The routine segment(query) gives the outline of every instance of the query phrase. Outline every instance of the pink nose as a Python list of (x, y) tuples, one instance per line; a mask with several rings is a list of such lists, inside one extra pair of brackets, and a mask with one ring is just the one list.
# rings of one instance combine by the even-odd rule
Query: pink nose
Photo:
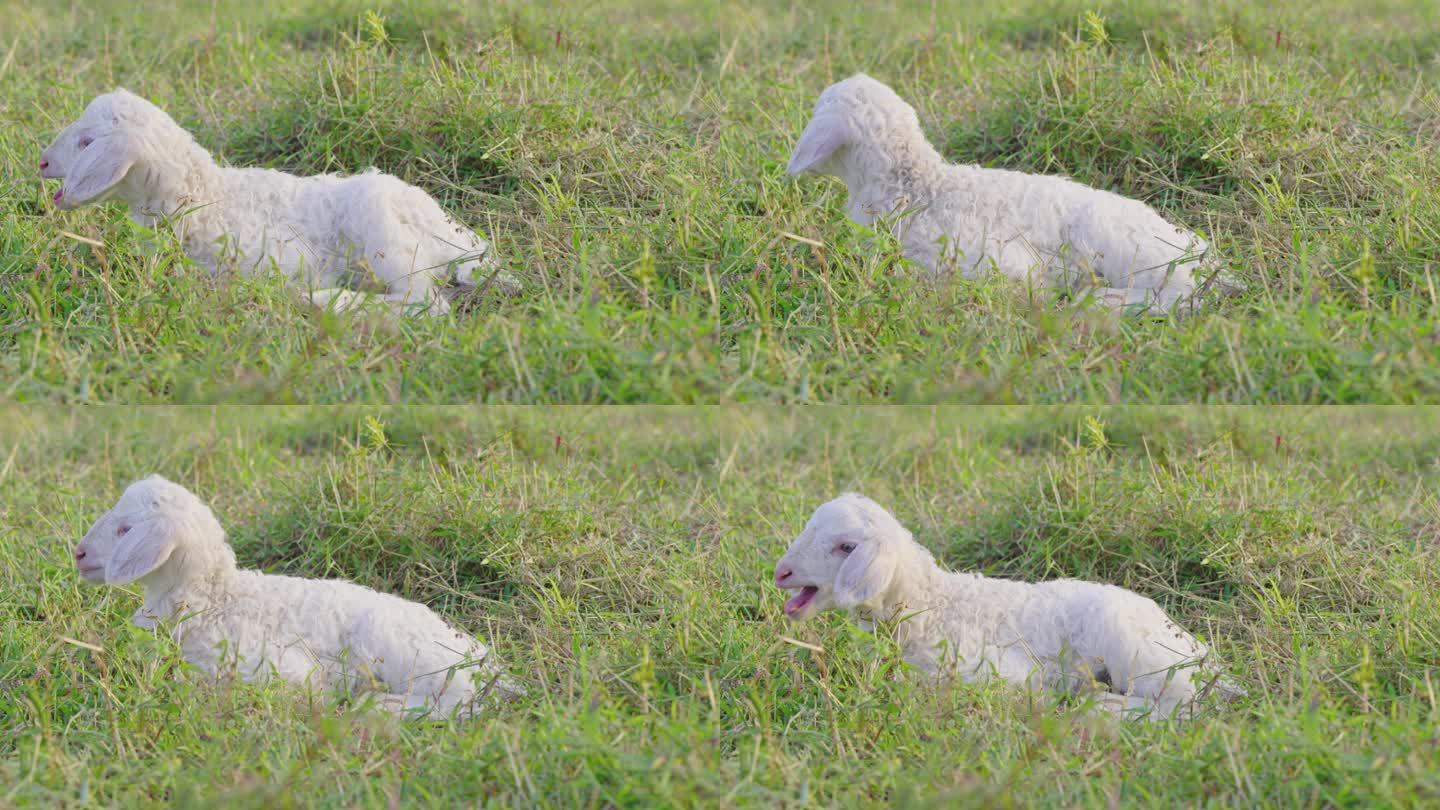
[(82, 560), (86, 557), (86, 552), (78, 547), (74, 553), (75, 558), (77, 561)]
[(40, 168), (42, 171), (48, 168), (49, 164), (49, 160), (43, 160), (43, 158), (40, 162)]
[(776, 570), (775, 579), (775, 583), (778, 585), (783, 586), (784, 582), (790, 578), (794, 573), (792, 569), (786, 568), (781, 568)]

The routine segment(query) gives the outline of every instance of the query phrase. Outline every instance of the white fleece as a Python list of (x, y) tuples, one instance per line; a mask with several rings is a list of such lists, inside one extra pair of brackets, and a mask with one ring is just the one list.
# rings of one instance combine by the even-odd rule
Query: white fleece
[(955, 675), (969, 681), (997, 678), (1039, 689), (1095, 694), (1105, 709), (1142, 713), (1161, 719), (1193, 703), (1205, 683), (1200, 667), (1208, 652), (1205, 646), (1171, 620), (1153, 600), (1117, 586), (1069, 579), (1030, 583), (941, 570), (930, 553), (884, 509), (863, 495), (845, 494), (819, 507), (776, 566), (775, 584), (794, 593), (784, 608), (791, 620), (802, 620), (817, 612), (836, 608), (849, 610), (868, 631), (882, 623), (889, 627), (906, 660), (932, 675)]
[(246, 680), (278, 678), (317, 689), (377, 693), (379, 705), (400, 714), (415, 710), (436, 718), (474, 710), (477, 698), (492, 687), (502, 694), (522, 691), (503, 679), (485, 643), (454, 629), (428, 607), (346, 581), (306, 579), (239, 569), (224, 532), (211, 510), (187, 489), (153, 475), (129, 486), (115, 506), (95, 523), (75, 550), (76, 565), (86, 582), (113, 584), (140, 582), (146, 595), (134, 621), (142, 627), (168, 626), (187, 661), (213, 676), (234, 672)]
[(65, 180), (53, 200), (63, 210), (116, 198), (128, 203), (132, 219), (148, 228), (167, 223), (175, 231), (187, 256), (211, 271), (259, 272), (275, 268), (305, 290), (316, 305), (346, 309), (371, 298), (350, 288), (370, 274), (386, 289), (379, 297), (396, 310), (439, 314), (449, 309), (441, 287), (452, 278), (463, 287), (489, 283), (511, 291), (519, 287), (513, 278), (500, 272), (488, 242), (457, 223), (423, 190), (374, 169), (361, 174), (301, 177), (269, 169), (223, 167), (163, 110), (123, 88), (94, 98), (79, 119), (65, 128), (41, 155), (41, 176)]
[(1172, 225), (1146, 204), (1061, 177), (946, 163), (925, 137), (914, 109), (883, 83), (860, 73), (825, 89), (789, 160), (788, 171), (792, 176), (810, 172), (841, 177), (848, 188), (847, 214), (864, 226), (886, 217), (906, 256), (933, 273), (956, 271), (968, 277), (992, 270), (1039, 287), (1055, 287), (1087, 292), (1111, 308), (1138, 308), (1162, 315), (1194, 297), (1194, 269), (1214, 265), (1205, 242), (1191, 231)]

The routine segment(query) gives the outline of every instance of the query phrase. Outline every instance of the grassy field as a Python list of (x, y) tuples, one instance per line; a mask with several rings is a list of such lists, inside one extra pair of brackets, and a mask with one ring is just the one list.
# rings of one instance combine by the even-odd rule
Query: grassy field
[[(613, 3), (255, 0), (145, 3), (0, 1), (0, 397), (60, 401), (508, 401), (541, 402), (903, 401), (1434, 402), (1440, 392), (1440, 333), (1435, 328), (1440, 243), (1440, 5), (1428, 0), (1207, 0), (903, 2), (882, 14), (852, 4), (635, 0)], [(317, 316), (273, 279), (210, 279), (113, 207), (56, 214), (36, 171), (39, 151), (94, 95), (121, 84), (159, 102), (224, 161), (311, 173), (378, 166), (429, 189), (466, 222), (489, 233), (527, 291), (512, 299), (475, 301), (451, 319), (397, 324)], [(1143, 199), (1212, 238), (1249, 291), (1183, 323), (1084, 314), (988, 280), (921, 283), (889, 242), (845, 220), (839, 182), (786, 179), (783, 163), (821, 88), (860, 69), (886, 80), (917, 105), (929, 135), (951, 160), (1061, 174)]]
[[(1405, 807), (1440, 801), (1439, 658), (1440, 414), (1389, 410), (768, 409), (388, 409), (379, 408), (145, 410), (10, 408), (0, 421), (0, 806), (457, 806), (1083, 806)], [(784, 622), (770, 567), (817, 503), (851, 487), (887, 503), (949, 566), (1024, 577), (1080, 576), (1115, 581), (1150, 595), (1211, 644), (1248, 696), (1182, 727), (1108, 722), (1001, 687), (933, 688), (898, 661), (894, 648), (833, 615), (799, 626)], [(396, 722), (316, 702), (288, 688), (207, 684), (180, 662), (171, 643), (129, 625), (136, 589), (83, 587), (71, 567), (70, 547), (131, 479), (158, 470), (210, 499), (245, 565), (307, 576), (342, 576), (426, 602), (470, 630), (487, 635), (529, 695), (468, 725)]]

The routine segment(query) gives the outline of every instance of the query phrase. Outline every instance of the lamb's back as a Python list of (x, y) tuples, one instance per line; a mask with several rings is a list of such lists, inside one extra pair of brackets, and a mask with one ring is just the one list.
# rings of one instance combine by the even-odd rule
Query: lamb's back
[(929, 245), (944, 239), (952, 245), (962, 271), (993, 261), (1006, 276), (1024, 277), (1040, 263), (1056, 263), (1063, 256), (1077, 256), (1105, 275), (1119, 275), (1137, 268), (1162, 265), (1188, 253), (1202, 253), (1206, 246), (1191, 231), (1173, 225), (1145, 203), (1055, 175), (1036, 175), (1011, 170), (947, 164), (936, 184), (935, 201), (908, 239), (921, 263), (934, 268), (941, 254)]

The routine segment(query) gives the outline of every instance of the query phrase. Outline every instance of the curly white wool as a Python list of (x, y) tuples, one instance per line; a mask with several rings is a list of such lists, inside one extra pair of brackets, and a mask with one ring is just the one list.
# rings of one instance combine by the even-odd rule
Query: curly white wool
[(175, 229), (187, 256), (214, 272), (232, 269), (248, 273), (276, 268), (306, 290), (315, 304), (344, 310), (371, 298), (346, 288), (370, 273), (386, 290), (379, 297), (396, 309), (440, 313), (449, 309), (441, 288), (451, 277), (463, 287), (489, 283), (511, 291), (519, 286), (513, 278), (500, 272), (486, 240), (454, 222), (425, 191), (374, 169), (361, 174), (300, 177), (275, 170), (223, 167), (162, 109), (122, 88), (96, 97), (78, 120), (66, 127), (42, 153), (41, 176), (65, 181), (53, 199), (59, 208), (68, 209), (116, 198), (128, 203), (133, 220), (149, 228), (165, 222)]
[[(847, 609), (870, 631), (880, 622), (893, 622), (893, 632), (906, 660), (933, 675), (955, 674), (967, 680), (1003, 679), (1037, 689), (1092, 693), (1105, 709), (1163, 718), (1193, 703), (1205, 684), (1200, 666), (1208, 653), (1205, 646), (1171, 620), (1153, 600), (1114, 585), (1072, 580), (1029, 583), (941, 570), (932, 556), (887, 511), (869, 499), (851, 492), (820, 506), (776, 566), (775, 585), (795, 593), (784, 607), (789, 618), (799, 621), (822, 610)], [(1233, 693), (1234, 687), (1221, 683), (1221, 690)]]
[(849, 188), (848, 215), (863, 226), (888, 217), (907, 257), (933, 273), (955, 270), (968, 277), (991, 269), (1035, 286), (1080, 289), (1112, 308), (1143, 308), (1160, 315), (1195, 297), (1194, 270), (1209, 263), (1207, 244), (1196, 234), (1173, 225), (1144, 203), (1059, 177), (946, 163), (925, 137), (914, 109), (883, 83), (860, 73), (825, 89), (789, 160), (790, 175), (812, 172), (841, 177)]
[(454, 629), (426, 606), (345, 581), (306, 579), (239, 569), (223, 530), (210, 509), (187, 489), (155, 475), (129, 485), (115, 506), (98, 519), (75, 550), (76, 567), (87, 582), (117, 585), (137, 581), (144, 587), (144, 602), (133, 621), (149, 628), (161, 621), (170, 629), (186, 660), (213, 677), (233, 671), (248, 681), (275, 677), (314, 688), (376, 693), (380, 706), (397, 713), (420, 713), (437, 718), (473, 711), (479, 698), (492, 688), (503, 694), (522, 691), (504, 679), (485, 644)]

